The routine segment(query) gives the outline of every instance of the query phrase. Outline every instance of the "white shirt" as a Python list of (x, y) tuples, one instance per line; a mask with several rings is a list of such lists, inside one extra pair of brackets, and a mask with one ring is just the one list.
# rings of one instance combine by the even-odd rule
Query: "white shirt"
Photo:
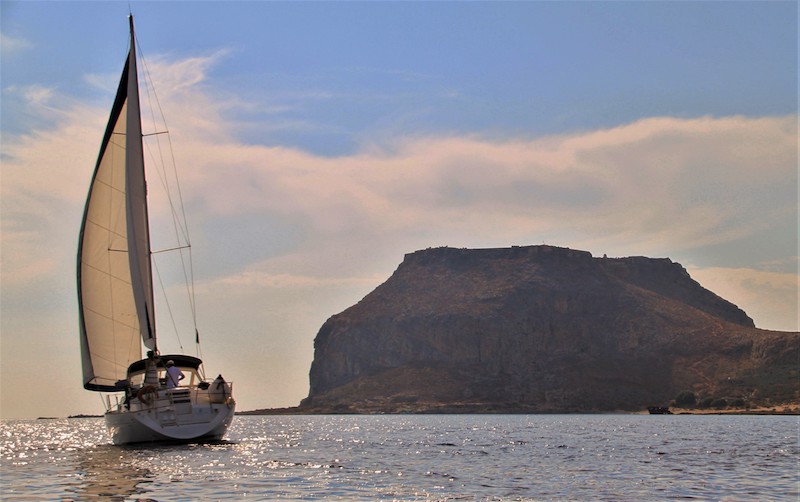
[(166, 371), (166, 385), (168, 389), (177, 387), (180, 380), (184, 375), (177, 366), (169, 366)]

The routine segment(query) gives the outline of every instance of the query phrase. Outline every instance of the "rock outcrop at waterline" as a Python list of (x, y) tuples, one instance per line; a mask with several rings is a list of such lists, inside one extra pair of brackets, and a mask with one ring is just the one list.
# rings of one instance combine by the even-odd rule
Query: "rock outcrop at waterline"
[(330, 318), (316, 336), (309, 395), (300, 405), (304, 410), (372, 412), (499, 411), (559, 412), (645, 409), (649, 405), (667, 403), (681, 391), (692, 390), (699, 396), (739, 397), (755, 401), (796, 399), (800, 393), (798, 381), (799, 334), (759, 330), (742, 310), (697, 284), (681, 265), (668, 259), (594, 257), (586, 252), (548, 246), (476, 249), (435, 248), (408, 254), (392, 276), (357, 304)]

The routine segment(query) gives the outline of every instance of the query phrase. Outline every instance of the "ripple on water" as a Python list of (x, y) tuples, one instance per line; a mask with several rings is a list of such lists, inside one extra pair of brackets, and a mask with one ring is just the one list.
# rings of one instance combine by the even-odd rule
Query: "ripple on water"
[(221, 499), (248, 497), (259, 499), (396, 499), (400, 500), (479, 499), (629, 499), (675, 498), (780, 500), (798, 498), (798, 417), (653, 417), (639, 415), (539, 416), (425, 416), (334, 416), (236, 417), (227, 441), (209, 444), (121, 447), (110, 445), (102, 419), (4, 421), (0, 430), (0, 455), (3, 477), (0, 498), (18, 500), (152, 499), (156, 500)]

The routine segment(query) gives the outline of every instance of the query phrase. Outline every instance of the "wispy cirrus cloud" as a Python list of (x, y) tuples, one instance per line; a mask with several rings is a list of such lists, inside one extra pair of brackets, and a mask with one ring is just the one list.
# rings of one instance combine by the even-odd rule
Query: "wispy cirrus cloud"
[(450, 235), (455, 229), (463, 232), (462, 241), (486, 240), (493, 236), (532, 238), (538, 233), (565, 230), (633, 242), (657, 241), (672, 238), (671, 248), (686, 249), (742, 237), (793, 210), (794, 188), (783, 181), (794, 176), (793, 160), (796, 140), (792, 132), (793, 118), (753, 119), (732, 117), (720, 119), (648, 119), (611, 130), (563, 137), (497, 142), (474, 137), (409, 138), (388, 149), (367, 150), (351, 156), (326, 158), (291, 149), (219, 144), (213, 152), (196, 150), (194, 164), (206, 164), (198, 183), (216, 188), (203, 194), (205, 202), (217, 211), (283, 211), (303, 214), (321, 232), (344, 225), (398, 231), (412, 227), (419, 233)]
[[(632, 253), (669, 254), (746, 237), (758, 229), (786, 219), (796, 207), (796, 187), (784, 180), (796, 178), (796, 121), (794, 117), (650, 118), (612, 128), (547, 137), (488, 139), (481, 136), (403, 137), (383, 145), (370, 144), (350, 155), (327, 157), (296, 149), (242, 143), (235, 135), (240, 125), (234, 111), (245, 106), (243, 97), (206, 88), (204, 76), (222, 54), (173, 63), (157, 58), (151, 64), (166, 116), (170, 118), (173, 141), (180, 164), (192, 167), (182, 173), (188, 196), (205, 213), (196, 217), (209, 221), (259, 214), (262, 226), (294, 221), (304, 244), (324, 242), (327, 249), (353, 247), (353, 241), (368, 242), (393, 254), (431, 245), (481, 246), (551, 242), (566, 244), (580, 242)], [(61, 192), (73, 203), (84, 195), (82, 178), (88, 178), (97, 141), (89, 140), (108, 112), (76, 105), (62, 110), (65, 118), (52, 130), (34, 132), (4, 147), (4, 155), (10, 160), (3, 174), (6, 201), (39, 191), (50, 195)], [(66, 155), (84, 167), (84, 176), (66, 175), (57, 157)], [(308, 260), (307, 249), (294, 249)], [(372, 250), (363, 259), (375, 259)]]
[(29, 41), (23, 38), (13, 37), (4, 33), (0, 33), (0, 47), (2, 50), (3, 56), (6, 56), (20, 52), (33, 47), (33, 44)]

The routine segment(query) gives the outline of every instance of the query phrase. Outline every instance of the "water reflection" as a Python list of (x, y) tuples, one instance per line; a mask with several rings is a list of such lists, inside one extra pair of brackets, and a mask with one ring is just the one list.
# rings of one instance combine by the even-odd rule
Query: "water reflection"
[(143, 483), (148, 483), (152, 481), (152, 474), (148, 468), (140, 463), (140, 459), (137, 450), (110, 445), (102, 445), (83, 450), (76, 455), (78, 480), (74, 490), (76, 496), (81, 499), (125, 500), (134, 495), (144, 493)]
[(641, 415), (417, 416), (289, 416), (239, 417), (230, 431), (231, 440), (204, 444), (111, 446), (102, 420), (0, 421), (0, 500), (30, 501), (99, 500), (228, 500), (232, 499), (289, 500), (420, 500), (441, 499), (496, 500), (545, 499), (568, 500), (639, 500), (678, 498), (756, 500), (799, 500), (797, 460), (800, 456), (797, 417), (663, 416), (657, 420)]

